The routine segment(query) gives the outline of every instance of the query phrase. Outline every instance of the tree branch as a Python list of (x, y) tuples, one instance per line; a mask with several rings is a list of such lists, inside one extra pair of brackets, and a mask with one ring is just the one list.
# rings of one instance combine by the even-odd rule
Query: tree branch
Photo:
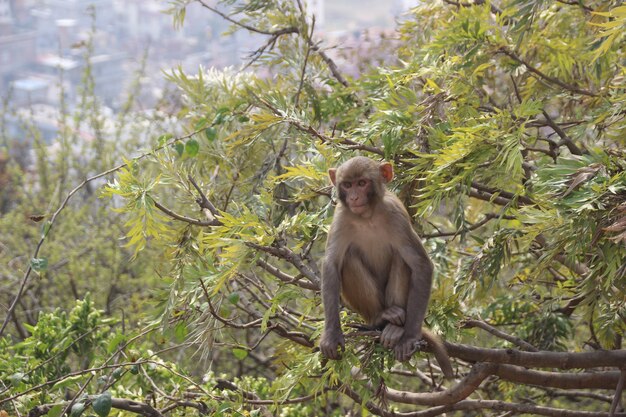
[(611, 404), (609, 415), (611, 417), (615, 416), (616, 410), (621, 401), (622, 393), (624, 389), (625, 382), (626, 376), (626, 370), (622, 370), (620, 374), (619, 380), (615, 391), (615, 395)]
[(219, 216), (219, 212), (216, 208), (210, 201), (191, 175), (188, 175), (188, 179), (197, 191), (200, 196), (196, 201), (201, 209), (209, 211), (213, 218), (217, 218)]
[(500, 349), (473, 347), (468, 345), (445, 342), (448, 353), (456, 358), (470, 362), (489, 362), (516, 365), (530, 367), (549, 368), (568, 369), (581, 368), (611, 367), (620, 368), (626, 361), (626, 350), (619, 350), (584, 352), (554, 352), (550, 351), (526, 352), (513, 349)]
[(480, 221), (473, 224), (468, 227), (462, 227), (455, 231), (447, 232), (441, 232), (429, 234), (425, 234), (419, 235), (424, 239), (440, 237), (448, 237), (452, 236), (455, 237), (462, 233), (463, 233), (475, 230), (481, 227), (487, 223), (491, 220), (501, 217), (508, 219), (514, 219), (509, 216), (502, 216), (495, 213), (487, 213), (484, 218)]
[[(111, 398), (111, 407), (117, 409), (127, 411), (147, 417), (163, 417), (163, 415), (149, 404), (127, 399), (117, 398)], [(45, 404), (37, 406), (30, 410), (28, 414), (29, 417), (39, 417), (47, 414), (54, 407), (58, 405), (65, 405), (66, 401), (65, 403)], [(89, 396), (88, 399), (90, 403), (96, 396)]]
[(222, 222), (216, 219), (209, 221), (203, 221), (196, 219), (191, 218), (178, 214), (162, 205), (153, 199), (156, 208), (160, 210), (164, 213), (173, 218), (193, 225), (205, 227), (222, 225)]
[(598, 95), (588, 90), (583, 89), (579, 87), (572, 85), (566, 83), (557, 78), (548, 75), (542, 72), (524, 60), (516, 54), (503, 46), (499, 48), (498, 52), (502, 53), (506, 55), (515, 61), (523, 65), (529, 71), (543, 79), (553, 84), (555, 84), (569, 91), (580, 94), (595, 97)]
[(510, 335), (490, 325), (482, 320), (468, 319), (464, 321), (464, 325), (468, 327), (475, 327), (480, 328), (488, 332), (497, 337), (508, 341), (522, 348), (523, 350), (535, 352), (539, 351), (536, 347), (522, 339), (515, 336)]
[(573, 155), (582, 155), (583, 153), (576, 145), (573, 141), (558, 124), (555, 123), (548, 113), (544, 110), (541, 110), (544, 116), (548, 125), (556, 132), (561, 139), (561, 141), (558, 145), (566, 144), (565, 145)]
[(278, 268), (270, 264), (262, 259), (257, 260), (257, 265), (284, 283), (299, 286), (299, 287), (315, 291), (319, 291), (320, 287), (314, 283), (302, 281), (301, 276), (294, 277), (282, 271)]

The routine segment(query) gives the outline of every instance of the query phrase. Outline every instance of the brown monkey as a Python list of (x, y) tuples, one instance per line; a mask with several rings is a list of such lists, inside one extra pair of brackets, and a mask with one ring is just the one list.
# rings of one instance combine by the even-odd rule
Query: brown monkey
[(337, 359), (340, 355), (338, 348), (344, 349), (344, 338), (340, 327), (339, 310), (340, 296), (347, 305), (362, 316), (369, 326), (382, 329), (380, 340), (384, 347), (394, 350), (396, 360), (407, 361), (414, 352), (418, 341), (423, 335), (433, 348), (438, 361), (445, 375), (452, 378), (453, 372), (448, 355), (440, 339), (422, 326), (431, 292), (433, 266), (418, 236), (413, 230), (409, 215), (401, 202), (385, 185), (393, 179), (393, 169), (390, 163), (380, 163), (365, 157), (356, 157), (349, 160), (336, 169), (329, 169), (330, 179), (336, 188), (340, 202), (336, 209), (327, 241), (322, 278), (322, 294), (325, 313), (325, 327), (320, 343), (321, 352), (330, 359)]

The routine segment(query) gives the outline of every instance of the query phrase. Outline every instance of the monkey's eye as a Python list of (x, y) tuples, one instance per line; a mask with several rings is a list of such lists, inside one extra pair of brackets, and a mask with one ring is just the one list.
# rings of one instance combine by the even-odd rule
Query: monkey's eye
[(358, 181), (358, 186), (363, 187), (367, 184), (367, 181), (363, 179), (362, 179)]
[(347, 181), (342, 183), (342, 187), (348, 189), (346, 188), (350, 188), (352, 185), (352, 183)]

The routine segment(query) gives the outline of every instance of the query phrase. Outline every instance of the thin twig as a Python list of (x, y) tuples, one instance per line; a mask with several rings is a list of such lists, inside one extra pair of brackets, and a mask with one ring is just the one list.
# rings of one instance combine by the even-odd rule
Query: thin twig
[(555, 77), (549, 76), (527, 62), (516, 54), (505, 47), (501, 47), (498, 51), (506, 55), (515, 61), (523, 65), (529, 71), (533, 73), (543, 79), (553, 84), (555, 84), (563, 88), (572, 92), (584, 95), (595, 97), (598, 95), (588, 90), (583, 89), (574, 85), (566, 83)]
[(307, 37), (307, 46), (304, 61), (302, 65), (300, 79), (298, 89), (295, 96), (294, 101), (294, 107), (298, 107), (299, 103), (299, 99), (304, 85), (304, 79), (306, 74), (306, 70), (311, 50), (311, 45), (310, 40), (314, 30), (315, 24), (315, 18), (313, 15), (310, 34)]
[(175, 219), (194, 225), (205, 227), (222, 225), (222, 222), (216, 219), (209, 221), (203, 221), (196, 219), (187, 217), (179, 214), (164, 206), (155, 200), (153, 200), (156, 208), (157, 208), (169, 216)]
[(451, 236), (455, 237), (462, 233), (463, 233), (475, 230), (481, 227), (487, 223), (492, 219), (501, 218), (508, 220), (514, 219), (514, 217), (508, 216), (504, 216), (494, 213), (487, 213), (483, 219), (479, 222), (475, 223), (468, 227), (462, 227), (455, 231), (447, 232), (441, 232), (429, 234), (425, 234), (419, 235), (424, 239), (440, 237), (447, 237)]
[(531, 344), (520, 338), (515, 336), (510, 335), (498, 329), (482, 320), (470, 319), (466, 319), (464, 324), (469, 327), (475, 327), (480, 328), (495, 336), (508, 341), (518, 346), (524, 350), (534, 352), (538, 352), (539, 350)]
[(196, 201), (202, 209), (208, 209), (214, 217), (218, 217), (219, 213), (215, 206), (213, 205), (191, 175), (188, 175), (188, 179), (197, 191), (200, 196)]
[(573, 155), (582, 155), (583, 153), (574, 143), (573, 141), (558, 124), (555, 123), (548, 113), (544, 110), (541, 110), (544, 116), (548, 125), (554, 130), (561, 139), (561, 141), (558, 145), (566, 144), (565, 145)]

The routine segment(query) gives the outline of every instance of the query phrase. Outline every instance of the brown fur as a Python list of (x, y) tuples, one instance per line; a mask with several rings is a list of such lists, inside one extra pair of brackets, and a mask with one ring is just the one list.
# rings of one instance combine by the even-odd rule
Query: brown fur
[(339, 321), (339, 306), (340, 296), (347, 305), (362, 316), (369, 326), (383, 329), (380, 343), (394, 351), (396, 359), (403, 361), (408, 360), (414, 352), (416, 343), (422, 335), (429, 342), (446, 377), (452, 377), (453, 373), (449, 358), (441, 340), (422, 326), (431, 292), (433, 266), (418, 236), (412, 228), (410, 217), (400, 200), (385, 187), (393, 177), (391, 164), (377, 162), (365, 157), (356, 157), (349, 160), (336, 169), (329, 170), (329, 175), (338, 192), (340, 203), (337, 207), (328, 237), (322, 279), (322, 294), (325, 312), (325, 329), (320, 342), (320, 347), (323, 354), (331, 359), (339, 358), (338, 348), (344, 348), (344, 340)]

